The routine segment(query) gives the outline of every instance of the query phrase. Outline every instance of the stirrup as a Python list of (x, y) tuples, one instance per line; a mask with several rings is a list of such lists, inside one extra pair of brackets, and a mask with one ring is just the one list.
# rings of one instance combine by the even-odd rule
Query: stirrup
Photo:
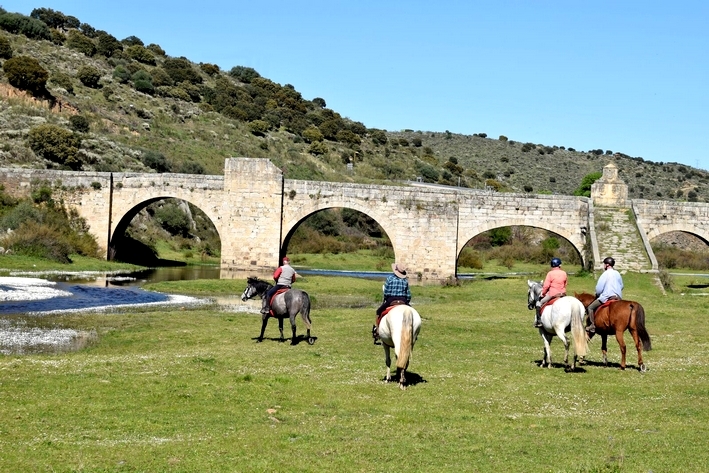
[(535, 328), (539, 328), (543, 327), (541, 320), (535, 320), (534, 325)]

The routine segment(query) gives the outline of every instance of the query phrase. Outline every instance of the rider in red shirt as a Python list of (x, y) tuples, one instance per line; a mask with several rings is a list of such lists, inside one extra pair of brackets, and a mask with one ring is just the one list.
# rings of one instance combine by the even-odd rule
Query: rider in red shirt
[(542, 297), (536, 304), (536, 316), (534, 324), (534, 327), (543, 327), (540, 319), (541, 315), (541, 307), (550, 300), (555, 297), (566, 296), (567, 274), (561, 267), (562, 261), (558, 258), (554, 257), (551, 261), (551, 269), (548, 273), (543, 284), (541, 295)]

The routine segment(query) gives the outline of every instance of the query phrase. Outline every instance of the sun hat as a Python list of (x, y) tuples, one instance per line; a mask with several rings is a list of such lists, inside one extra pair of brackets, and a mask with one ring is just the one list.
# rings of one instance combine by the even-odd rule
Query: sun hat
[(283, 260), (283, 264), (288, 264), (290, 263), (290, 259), (286, 256), (284, 256), (282, 262)]
[(407, 278), (405, 265), (404, 265), (400, 263), (393, 263), (392, 266), (392, 270), (397, 277), (402, 278)]

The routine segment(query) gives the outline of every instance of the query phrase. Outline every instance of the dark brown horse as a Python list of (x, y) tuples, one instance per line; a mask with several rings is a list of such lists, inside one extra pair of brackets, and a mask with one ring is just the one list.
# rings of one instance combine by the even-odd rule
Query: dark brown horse
[[(621, 370), (626, 368), (626, 345), (624, 339), (624, 333), (627, 329), (632, 335), (638, 354), (638, 370), (645, 372), (646, 368), (642, 356), (642, 350), (650, 351), (652, 347), (650, 337), (645, 327), (645, 313), (643, 308), (638, 302), (626, 300), (621, 300), (599, 307), (594, 314), (594, 318), (596, 333), (600, 335), (602, 340), (603, 363), (607, 366), (607, 336), (614, 333), (620, 347), (621, 357)], [(587, 307), (595, 300), (595, 296), (587, 293), (577, 293), (573, 295)]]

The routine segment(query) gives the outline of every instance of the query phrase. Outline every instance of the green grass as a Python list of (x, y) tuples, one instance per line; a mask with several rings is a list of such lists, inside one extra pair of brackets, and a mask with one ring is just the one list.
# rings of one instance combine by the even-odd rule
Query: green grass
[(54, 261), (46, 259), (19, 255), (0, 255), (0, 275), (12, 271), (53, 271), (53, 270), (70, 272), (75, 271), (135, 271), (143, 268), (135, 265), (110, 261), (78, 255), (71, 255), (72, 264), (64, 264)]
[[(654, 350), (644, 355), (649, 371), (618, 370), (619, 352), (615, 340), (609, 340), (609, 367), (600, 366), (600, 343), (594, 337), (587, 365), (575, 373), (537, 367), (543, 347), (526, 306), (526, 283), (523, 278), (468, 282), (459, 287), (415, 286), (413, 303), (424, 319), (408, 377), (418, 382), (405, 391), (381, 382), (385, 372), (382, 349), (373, 345), (369, 331), (382, 281), (310, 277), (296, 284), (314, 297), (313, 324), (316, 345), (277, 343), (277, 325), (271, 320), (263, 344), (253, 342), (261, 324), (258, 314), (224, 312), (216, 306), (194, 310), (130, 311), (46, 317), (46, 325), (98, 331), (98, 342), (79, 352), (54, 355), (4, 356), (0, 363), (0, 471), (114, 472), (163, 471), (498, 471), (633, 472), (704, 471), (709, 463), (707, 439), (709, 420), (709, 327), (705, 322), (709, 298), (673, 293), (663, 296), (649, 275), (627, 274), (625, 296), (643, 302)], [(210, 281), (201, 291), (238, 295), (244, 288), (244, 280)], [(569, 292), (593, 290), (594, 278), (570, 278)], [(169, 283), (172, 291), (191, 292), (196, 282)], [(556, 363), (562, 361), (562, 345), (556, 339), (551, 345)], [(362, 308), (345, 308), (353, 298), (370, 302)], [(632, 368), (638, 360), (631, 349), (627, 358)]]

